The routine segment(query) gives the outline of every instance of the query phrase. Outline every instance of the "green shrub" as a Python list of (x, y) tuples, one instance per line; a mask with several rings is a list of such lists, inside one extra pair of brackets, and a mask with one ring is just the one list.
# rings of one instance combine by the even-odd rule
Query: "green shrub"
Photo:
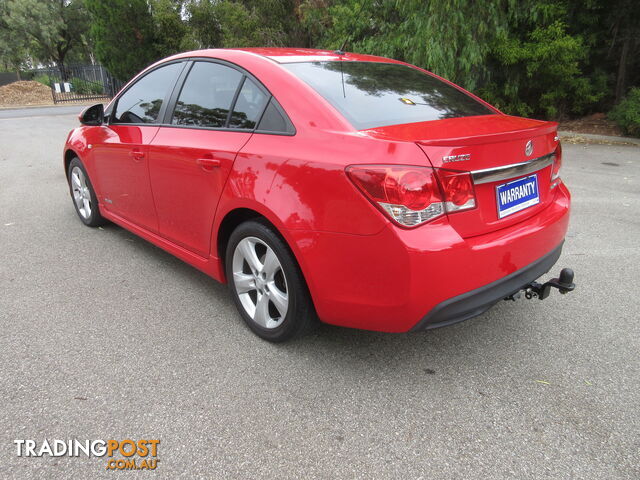
[(32, 80), (43, 84), (49, 87), (53, 86), (52, 85), (52, 81), (51, 77), (47, 74), (39, 74), (41, 75), (33, 76)]
[(104, 89), (101, 83), (92, 82), (78, 77), (73, 77), (69, 79), (69, 83), (71, 83), (73, 91), (81, 95), (99, 95), (104, 93)]
[(491, 81), (478, 90), (479, 95), (508, 114), (556, 119), (585, 114), (605, 96), (607, 91), (606, 77), (599, 71), (587, 75), (583, 71), (588, 55), (588, 47), (582, 37), (571, 33), (567, 24), (560, 21), (556, 21), (547, 26), (535, 26), (531, 32), (501, 32), (493, 43), (489, 57), (489, 61), (493, 69)]
[(633, 136), (640, 137), (640, 88), (632, 88), (626, 97), (612, 109), (608, 116), (612, 120), (618, 124), (624, 132), (626, 134)]

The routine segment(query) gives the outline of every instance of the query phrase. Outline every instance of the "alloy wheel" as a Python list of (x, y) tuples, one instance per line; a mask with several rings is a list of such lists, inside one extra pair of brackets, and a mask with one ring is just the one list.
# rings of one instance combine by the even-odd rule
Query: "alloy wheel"
[(73, 198), (79, 214), (87, 221), (91, 216), (92, 211), (91, 196), (90, 190), (87, 184), (86, 178), (82, 169), (75, 165), (71, 171), (71, 183)]
[(281, 325), (285, 318), (289, 307), (289, 298), (286, 278), (280, 261), (272, 248), (262, 240), (256, 237), (245, 237), (237, 245), (233, 254), (232, 267), (233, 281), (236, 293), (247, 315), (260, 327), (268, 329), (274, 329)]

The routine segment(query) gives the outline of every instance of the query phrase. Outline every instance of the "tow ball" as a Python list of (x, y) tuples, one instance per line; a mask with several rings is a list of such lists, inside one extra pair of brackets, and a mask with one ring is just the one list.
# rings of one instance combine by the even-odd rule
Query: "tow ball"
[[(549, 295), (552, 288), (557, 288), (561, 294), (565, 294), (574, 290), (576, 285), (573, 283), (574, 277), (574, 273), (572, 269), (568, 268), (563, 268), (560, 273), (559, 278), (554, 278), (543, 284), (534, 281), (523, 287), (524, 293), (527, 299), (537, 298), (544, 301)], [(506, 299), (515, 300), (521, 296), (521, 291), (518, 291)]]

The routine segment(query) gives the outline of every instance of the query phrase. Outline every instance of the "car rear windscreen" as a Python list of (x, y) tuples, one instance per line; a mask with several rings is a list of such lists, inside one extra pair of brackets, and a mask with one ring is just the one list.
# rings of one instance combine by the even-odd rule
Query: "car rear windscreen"
[(393, 125), (459, 117), (495, 114), (494, 111), (458, 89), (432, 76), (405, 65), (389, 63), (345, 61), (319, 61), (286, 64), (282, 65), (312, 87), (329, 102), (358, 130)]

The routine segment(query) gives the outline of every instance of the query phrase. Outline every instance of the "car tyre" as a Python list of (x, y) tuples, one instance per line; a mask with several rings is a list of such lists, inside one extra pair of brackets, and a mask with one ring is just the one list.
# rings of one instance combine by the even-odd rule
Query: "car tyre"
[(86, 170), (78, 157), (74, 157), (71, 161), (68, 168), (67, 176), (71, 197), (78, 216), (85, 225), (92, 227), (97, 227), (106, 223), (99, 210), (97, 197)]
[(232, 233), (227, 245), (225, 259), (225, 270), (229, 290), (239, 312), (246, 324), (256, 335), (270, 342), (283, 342), (308, 333), (317, 322), (315, 310), (305, 281), (295, 258), (282, 238), (266, 221), (250, 220), (239, 225)]

